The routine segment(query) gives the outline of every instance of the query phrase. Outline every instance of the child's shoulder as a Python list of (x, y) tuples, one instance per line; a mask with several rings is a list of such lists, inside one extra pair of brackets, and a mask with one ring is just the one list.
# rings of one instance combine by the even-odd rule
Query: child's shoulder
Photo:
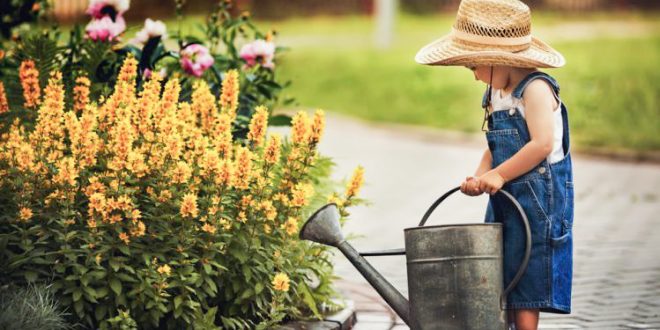
[(532, 102), (538, 104), (539, 102), (544, 103), (551, 103), (556, 107), (555, 101), (559, 101), (558, 92), (558, 86), (555, 80), (549, 76), (543, 75), (543, 78), (539, 77), (528, 82), (522, 91), (522, 96), (523, 102), (527, 103)]

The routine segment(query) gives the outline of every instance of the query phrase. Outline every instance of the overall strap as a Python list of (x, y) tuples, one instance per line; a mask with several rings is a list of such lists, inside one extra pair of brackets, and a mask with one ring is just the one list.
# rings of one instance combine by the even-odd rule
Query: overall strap
[(557, 101), (560, 102), (559, 95), (560, 88), (556, 80), (544, 72), (537, 71), (528, 75), (524, 78), (520, 82), (513, 91), (512, 94), (513, 98), (521, 99), (524, 91), (527, 86), (534, 80), (538, 79), (542, 79), (546, 81), (551, 87), (554, 95)]
[(529, 83), (536, 79), (542, 79), (551, 85), (554, 96), (561, 106), (561, 110), (563, 131), (562, 145), (565, 157), (569, 154), (570, 143), (567, 110), (564, 103), (560, 101), (559, 95), (560, 87), (555, 79), (546, 73), (537, 71), (530, 74), (525, 77), (512, 92), (512, 96), (517, 99), (522, 99), (522, 94)]

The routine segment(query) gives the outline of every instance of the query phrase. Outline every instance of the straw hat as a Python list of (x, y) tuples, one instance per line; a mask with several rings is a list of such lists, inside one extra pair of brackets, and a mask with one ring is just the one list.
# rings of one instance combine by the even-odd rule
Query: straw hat
[(531, 35), (531, 16), (529, 8), (523, 3), (517, 0), (463, 0), (460, 4), (454, 25), (451, 32), (447, 35), (425, 46), (416, 54), (415, 59), (419, 64), (434, 65), (472, 66), (483, 65), (500, 65), (530, 68), (547, 68), (560, 67), (565, 64), (565, 60), (561, 54), (540, 40)]

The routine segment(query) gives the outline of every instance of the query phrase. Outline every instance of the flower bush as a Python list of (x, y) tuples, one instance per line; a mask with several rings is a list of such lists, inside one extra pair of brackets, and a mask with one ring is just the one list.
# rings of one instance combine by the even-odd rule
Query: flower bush
[[(324, 113), (319, 110), (310, 119), (304, 111), (293, 116), (290, 138), (268, 133), (269, 112), (265, 106), (256, 106), (244, 140), (234, 138), (232, 130), (240, 103), (239, 72), (226, 71), (219, 99), (214, 96), (207, 81), (196, 80), (189, 102), (181, 100), (181, 81), (173, 77), (166, 82), (155, 72), (138, 87), (139, 61), (129, 55), (119, 71), (113, 93), (97, 101), (90, 101), (90, 81), (78, 78), (72, 92), (73, 106), (66, 106), (67, 95), (61, 72), (53, 71), (42, 94), (31, 88), (25, 89), (25, 103), (29, 99), (36, 118), (33, 130), (17, 119), (0, 139), (0, 284), (24, 285), (33, 282), (50, 283), (61, 305), (71, 310), (70, 322), (79, 322), (91, 328), (190, 329), (194, 328), (265, 329), (289, 318), (321, 317), (320, 305), (332, 305), (332, 266), (327, 248), (298, 240), (298, 228), (311, 210), (325, 203), (333, 185), (328, 178), (331, 161), (319, 155), (316, 149), (324, 130)], [(362, 171), (359, 167), (344, 194), (332, 193), (331, 198), (346, 215), (346, 207), (354, 203), (362, 180)], [(25, 85), (35, 79), (29, 60), (21, 64)]]
[[(168, 27), (161, 21), (148, 19), (133, 37), (127, 36), (127, 25), (123, 15), (130, 9), (130, 0), (91, 0), (87, 12), (91, 20), (84, 28), (76, 24), (68, 36), (63, 36), (57, 24), (49, 24), (54, 28), (44, 29), (28, 28), (11, 30), (17, 23), (0, 24), (0, 35), (10, 34), (12, 38), (0, 39), (0, 81), (7, 103), (14, 111), (0, 115), (0, 129), (6, 132), (12, 122), (19, 117), (27, 127), (31, 127), (36, 119), (33, 111), (22, 111), (35, 108), (33, 103), (25, 102), (22, 94), (26, 87), (19, 84), (19, 66), (27, 60), (31, 60), (37, 76), (33, 90), (39, 90), (46, 87), (49, 72), (58, 69), (62, 72), (64, 89), (68, 92), (63, 101), (69, 106), (75, 102), (73, 90), (79, 78), (87, 79), (90, 99), (107, 98), (115, 89), (121, 64), (129, 55), (137, 60), (137, 72), (136, 83), (139, 89), (154, 71), (159, 73), (163, 86), (170, 79), (177, 79), (180, 87), (179, 101), (191, 102), (195, 82), (199, 78), (205, 80), (212, 95), (219, 97), (222, 84), (225, 79), (224, 72), (237, 69), (240, 85), (240, 100), (236, 120), (232, 122), (234, 138), (245, 139), (250, 119), (258, 105), (265, 105), (269, 110), (279, 105), (292, 103), (293, 99), (280, 97), (281, 92), (289, 83), (277, 80), (275, 66), (277, 55), (283, 48), (274, 46), (274, 32), (263, 33), (252, 23), (248, 14), (232, 15), (232, 3), (227, 0), (220, 0), (210, 12), (205, 23), (197, 33), (185, 34), (180, 30), (168, 31)], [(14, 11), (28, 10), (29, 14), (21, 22), (35, 19), (47, 7), (39, 5), (43, 0), (28, 7), (17, 5)], [(291, 118), (285, 115), (271, 116), (270, 125), (290, 125)], [(184, 0), (177, 1), (177, 19), (183, 19)]]

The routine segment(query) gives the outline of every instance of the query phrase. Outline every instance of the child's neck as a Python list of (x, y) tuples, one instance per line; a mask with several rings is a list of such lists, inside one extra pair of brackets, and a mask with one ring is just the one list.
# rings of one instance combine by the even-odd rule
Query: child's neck
[(510, 68), (510, 70), (504, 74), (506, 74), (506, 82), (505, 86), (501, 88), (501, 95), (507, 95), (513, 92), (513, 90), (526, 76), (535, 71), (538, 71), (534, 68)]

